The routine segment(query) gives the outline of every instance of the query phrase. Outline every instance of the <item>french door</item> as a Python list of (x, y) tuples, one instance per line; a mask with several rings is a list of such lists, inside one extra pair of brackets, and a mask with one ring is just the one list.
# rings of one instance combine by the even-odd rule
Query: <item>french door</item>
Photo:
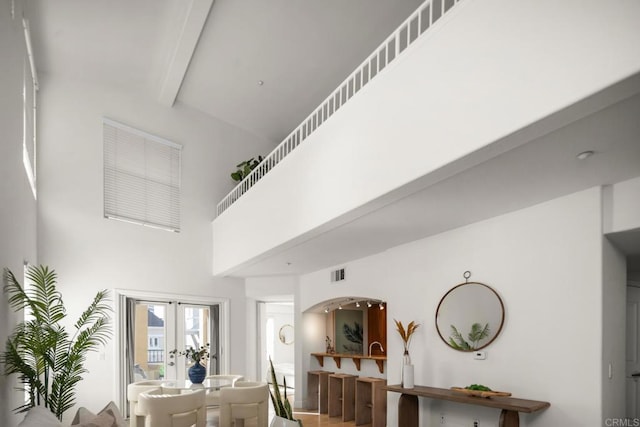
[(136, 301), (135, 312), (135, 325), (133, 329), (133, 335), (134, 380), (171, 378), (181, 380), (187, 378), (186, 371), (191, 363), (183, 356), (170, 353), (174, 350), (182, 351), (190, 347), (197, 349), (208, 344), (210, 348), (210, 357), (206, 365), (209, 374), (219, 373), (219, 345), (216, 327), (219, 323), (217, 316), (219, 312), (217, 306), (170, 302), (150, 301)]
[(129, 407), (126, 403), (126, 388), (129, 383), (143, 380), (188, 379), (187, 370), (192, 363), (183, 356), (172, 354), (172, 350), (183, 351), (189, 347), (197, 348), (208, 345), (210, 355), (206, 362), (207, 374), (218, 374), (227, 370), (228, 361), (224, 352), (226, 345), (226, 324), (225, 320), (226, 300), (207, 300), (183, 298), (171, 298), (154, 295), (135, 295), (119, 294), (119, 301), (120, 337), (119, 342), (121, 350), (120, 365), (120, 391), (121, 407)]

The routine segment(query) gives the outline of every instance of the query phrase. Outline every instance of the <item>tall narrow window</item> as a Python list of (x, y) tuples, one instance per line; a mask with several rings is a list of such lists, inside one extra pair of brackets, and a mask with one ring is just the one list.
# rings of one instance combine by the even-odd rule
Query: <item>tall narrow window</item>
[(36, 185), (36, 104), (38, 85), (37, 77), (31, 44), (28, 22), (23, 18), (23, 26), (27, 53), (24, 59), (23, 72), (23, 163), (32, 191), (34, 198), (37, 198)]
[(181, 154), (182, 146), (108, 119), (103, 118), (104, 165), (104, 217), (121, 220), (176, 232), (180, 232)]

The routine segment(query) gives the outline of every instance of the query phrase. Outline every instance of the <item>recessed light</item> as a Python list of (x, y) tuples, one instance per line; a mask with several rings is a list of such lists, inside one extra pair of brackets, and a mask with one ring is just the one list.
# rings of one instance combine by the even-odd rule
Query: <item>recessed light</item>
[(264, 81), (260, 80), (257, 81), (259, 82), (257, 82), (259, 86), (263, 86), (264, 85)]
[(594, 151), (589, 150), (579, 153), (576, 157), (580, 160), (584, 160), (590, 157), (594, 154)]

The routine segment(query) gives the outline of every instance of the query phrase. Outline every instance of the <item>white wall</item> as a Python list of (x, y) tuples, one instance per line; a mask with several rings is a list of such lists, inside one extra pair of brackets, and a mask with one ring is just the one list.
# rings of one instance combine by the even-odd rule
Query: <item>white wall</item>
[[(36, 206), (22, 162), (23, 112), (22, 106), (23, 70), (23, 60), (26, 53), (21, 18), (21, 2), (16, 2), (16, 20), (11, 20), (11, 0), (0, 0), (0, 79), (0, 200), (0, 269), (10, 268), (18, 278), (22, 277), (23, 261), (37, 262), (36, 251)], [(7, 426), (15, 425), (22, 416), (15, 416), (10, 412), (21, 403), (20, 396), (13, 388), (18, 385), (17, 376), (7, 377), (0, 374), (0, 425)], [(7, 299), (3, 296), (0, 300), (0, 350), (4, 351), (6, 339), (19, 317), (11, 311), (7, 304)]]
[(605, 195), (607, 204), (605, 206), (605, 232), (609, 233), (640, 229), (640, 176), (632, 179), (614, 184), (610, 186), (605, 187)]
[[(135, 93), (123, 93), (113, 88), (43, 76), (41, 95), (40, 150), (39, 249), (40, 261), (56, 269), (69, 313), (79, 313), (99, 288), (117, 288), (230, 298), (230, 370), (236, 372), (245, 372), (245, 329), (247, 325), (244, 282), (240, 280), (211, 277), (212, 250), (210, 229), (216, 203), (234, 184), (229, 175), (240, 160), (269, 149), (270, 144), (229, 125), (179, 105), (168, 109)], [(171, 233), (103, 218), (102, 116), (116, 120), (183, 145), (181, 233)], [(86, 367), (91, 371), (79, 386), (78, 403), (97, 410), (110, 400), (117, 400), (114, 377), (115, 347), (113, 339), (107, 347), (105, 360), (100, 360), (97, 353), (90, 356)]]
[[(374, 256), (346, 263), (349, 278), (338, 287), (327, 284), (328, 269), (300, 277), (300, 300), (303, 309), (337, 294), (377, 294), (388, 303), (388, 348), (387, 375), (390, 384), (399, 384), (402, 344), (393, 324), (393, 319), (420, 322), (410, 350), (415, 368), (415, 383), (445, 388), (481, 382), (497, 390), (510, 391), (517, 397), (551, 402), (551, 407), (537, 415), (520, 415), (522, 426), (574, 426), (601, 425), (603, 411), (602, 396), (602, 336), (603, 332), (602, 273), (601, 193), (599, 188), (594, 188), (394, 248)], [(475, 361), (470, 354), (456, 351), (444, 344), (437, 334), (434, 321), (436, 308), (442, 296), (452, 287), (464, 281), (462, 274), (467, 270), (472, 272), (472, 280), (482, 282), (494, 288), (503, 300), (506, 309), (505, 324), (500, 335), (487, 349), (487, 360)], [(421, 425), (437, 425), (441, 413), (446, 414), (448, 426), (468, 426), (477, 418), (481, 425), (496, 425), (500, 411), (472, 406), (421, 399)], [(388, 393), (388, 425), (397, 426), (397, 393)], [(321, 344), (305, 342), (301, 350), (303, 358), (310, 359), (309, 353)], [(589, 389), (588, 394), (575, 392)]]
[[(384, 202), (401, 197), (405, 193), (393, 191), (419, 179), (422, 186), (429, 185), (429, 180), (444, 179), (459, 168), (467, 168), (527, 141), (504, 140), (490, 150), (478, 150), (625, 78), (640, 70), (640, 58), (637, 54), (639, 3), (616, 0), (603, 9), (601, 1), (559, 2), (548, 0), (533, 0), (508, 3), (498, 0), (463, 2), (436, 24), (430, 32), (412, 46), (342, 107), (252, 189), (214, 221), (214, 273), (228, 272), (282, 245), (291, 246), (347, 221), (355, 215), (373, 211)], [(357, 165), (358, 173), (353, 174), (353, 165)]]

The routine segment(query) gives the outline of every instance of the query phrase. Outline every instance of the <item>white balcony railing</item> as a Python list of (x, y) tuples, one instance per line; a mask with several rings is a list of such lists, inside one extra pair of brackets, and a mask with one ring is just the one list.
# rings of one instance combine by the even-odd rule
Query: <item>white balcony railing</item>
[(313, 132), (328, 119), (410, 45), (413, 43), (439, 19), (461, 0), (426, 0), (353, 72), (296, 128), (240, 183), (223, 198), (217, 205), (217, 216), (227, 209), (276, 165), (306, 139)]

